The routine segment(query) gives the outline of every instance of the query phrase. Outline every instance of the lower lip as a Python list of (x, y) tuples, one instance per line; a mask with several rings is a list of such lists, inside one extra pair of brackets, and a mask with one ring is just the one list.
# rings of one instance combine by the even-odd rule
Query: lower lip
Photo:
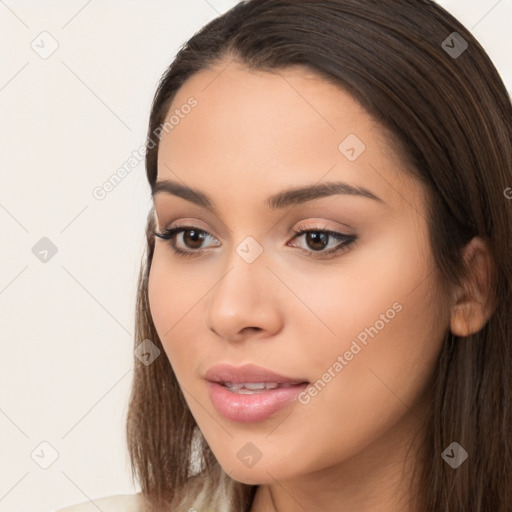
[(290, 402), (297, 398), (298, 395), (307, 388), (308, 383), (287, 387), (279, 388), (248, 394), (241, 394), (231, 391), (226, 387), (221, 384), (214, 382), (209, 382), (209, 392), (211, 400), (217, 411), (227, 419), (238, 422), (246, 423), (263, 421), (284, 407)]

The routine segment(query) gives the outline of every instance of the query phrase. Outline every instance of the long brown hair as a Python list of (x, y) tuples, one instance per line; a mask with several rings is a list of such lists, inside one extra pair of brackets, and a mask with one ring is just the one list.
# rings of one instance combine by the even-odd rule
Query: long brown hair
[[(467, 270), (462, 255), (463, 247), (476, 235), (486, 240), (494, 263), (493, 291), (497, 300), (494, 312), (483, 328), (466, 338), (447, 334), (429, 387), (430, 409), (422, 451), (420, 506), (427, 512), (503, 512), (512, 510), (512, 246), (512, 109), (509, 94), (487, 54), (467, 29), (443, 8), (429, 0), (246, 0), (207, 24), (183, 45), (157, 86), (149, 121), (146, 160), (147, 179), (152, 190), (156, 181), (158, 144), (154, 131), (163, 125), (176, 92), (193, 73), (233, 59), (248, 68), (269, 71), (300, 65), (348, 91), (392, 136), (392, 141), (408, 166), (408, 171), (425, 185), (429, 195), (428, 218), (431, 248), (447, 289), (463, 283)], [(135, 372), (127, 420), (127, 437), (133, 477), (137, 479), (151, 510), (176, 510), (203, 490), (212, 505), (221, 488), (230, 501), (230, 512), (248, 512), (257, 487), (234, 481), (223, 472), (192, 417), (168, 359), (164, 354), (148, 366), (135, 359)], [(148, 278), (154, 250), (154, 219), (152, 210), (147, 217), (147, 250), (140, 271), (137, 296), (135, 345), (148, 338), (164, 353), (151, 317), (148, 300)], [(455, 440), (470, 454), (467, 461), (453, 470), (440, 455)], [(195, 452), (201, 467), (193, 471), (190, 466)]]

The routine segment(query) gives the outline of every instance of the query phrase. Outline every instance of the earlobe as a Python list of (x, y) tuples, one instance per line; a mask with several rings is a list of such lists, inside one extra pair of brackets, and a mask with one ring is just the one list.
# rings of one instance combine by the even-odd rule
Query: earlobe
[(464, 258), (467, 268), (467, 274), (463, 286), (457, 289), (453, 300), (450, 321), (450, 330), (455, 336), (466, 337), (482, 329), (492, 315), (496, 306), (495, 295), (493, 287), (493, 263), (490, 251), (485, 241), (479, 237), (474, 237), (467, 245), (464, 250)]

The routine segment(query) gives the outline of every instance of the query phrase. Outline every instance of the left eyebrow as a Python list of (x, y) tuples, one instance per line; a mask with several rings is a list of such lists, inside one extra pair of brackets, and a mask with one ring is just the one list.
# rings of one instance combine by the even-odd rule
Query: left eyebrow
[[(291, 205), (295, 205), (320, 198), (339, 194), (344, 195), (349, 195), (371, 199), (381, 203), (386, 204), (383, 200), (372, 192), (363, 187), (352, 185), (340, 181), (316, 184), (297, 188), (288, 189), (271, 196), (267, 200), (267, 207), (272, 210), (285, 208)], [(180, 197), (215, 212), (215, 207), (213, 202), (209, 196), (200, 191), (173, 181), (165, 180), (161, 180), (156, 182), (152, 190), (153, 199), (157, 194), (166, 193)]]

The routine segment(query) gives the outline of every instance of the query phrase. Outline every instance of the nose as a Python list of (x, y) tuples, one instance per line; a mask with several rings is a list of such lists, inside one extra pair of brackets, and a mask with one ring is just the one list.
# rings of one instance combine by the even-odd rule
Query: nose
[(268, 337), (279, 331), (282, 326), (282, 306), (284, 298), (277, 293), (278, 281), (274, 275), (267, 267), (263, 257), (251, 263), (247, 263), (237, 256), (230, 260), (231, 265), (208, 295), (209, 299), (205, 322), (207, 327), (218, 336), (229, 341), (240, 341), (248, 337)]

